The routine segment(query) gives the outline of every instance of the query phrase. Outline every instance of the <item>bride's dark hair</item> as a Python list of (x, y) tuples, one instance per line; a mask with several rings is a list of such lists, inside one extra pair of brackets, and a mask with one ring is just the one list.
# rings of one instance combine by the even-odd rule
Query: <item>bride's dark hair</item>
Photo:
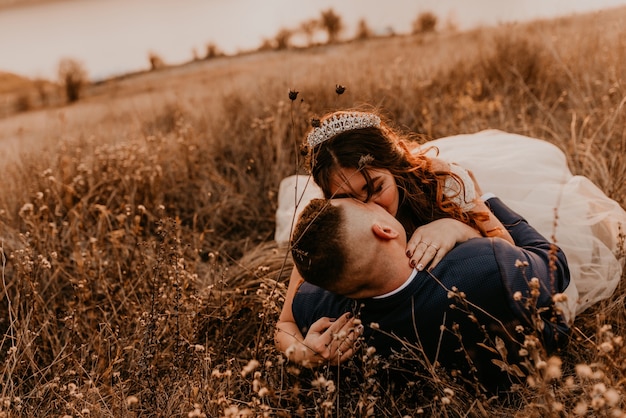
[[(307, 163), (314, 180), (322, 190), (326, 198), (332, 198), (330, 191), (333, 176), (339, 168), (350, 168), (358, 170), (366, 180), (368, 201), (376, 192), (375, 186), (368, 174), (367, 168), (387, 169), (394, 177), (399, 191), (399, 206), (396, 218), (401, 222), (410, 237), (417, 227), (440, 218), (454, 218), (477, 229), (476, 219), (482, 218), (480, 214), (464, 212), (451, 198), (456, 197), (444, 195), (444, 186), (446, 179), (451, 177), (459, 183), (460, 195), (464, 195), (463, 182), (453, 173), (441, 167), (435, 167), (431, 158), (425, 155), (425, 150), (413, 154), (408, 147), (407, 141), (382, 121), (380, 126), (348, 130), (340, 133), (309, 149)], [(322, 121), (334, 114), (324, 117)]]

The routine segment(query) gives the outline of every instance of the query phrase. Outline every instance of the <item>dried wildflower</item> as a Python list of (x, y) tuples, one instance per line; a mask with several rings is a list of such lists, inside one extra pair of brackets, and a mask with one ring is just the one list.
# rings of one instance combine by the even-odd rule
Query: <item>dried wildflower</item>
[(300, 92), (296, 91), (290, 89), (289, 92), (289, 99), (292, 101), (296, 100), (299, 93)]
[(580, 378), (584, 379), (586, 378), (590, 378), (593, 376), (593, 372), (590, 366), (585, 364), (579, 364), (575, 366), (576, 375), (577, 374)]
[(131, 395), (126, 398), (126, 405), (130, 407), (131, 406), (136, 404), (140, 401), (139, 400), (136, 396)]
[(317, 387), (324, 386), (326, 381), (325, 377), (320, 375), (320, 376), (311, 382), (313, 387)]
[(297, 347), (293, 344), (286, 349), (285, 354), (288, 357), (286, 358), (291, 358), (292, 355), (295, 354), (296, 348)]
[(189, 412), (187, 416), (190, 418), (202, 418), (206, 417), (206, 414), (202, 413), (198, 404), (195, 404), (194, 406), (194, 410)]
[(561, 365), (562, 367), (562, 360), (558, 357), (554, 356), (547, 360), (548, 365), (545, 374), (546, 380), (554, 380), (560, 378), (562, 374)]
[(374, 157), (372, 155), (368, 154), (364, 155), (362, 155), (359, 159), (358, 163), (358, 167), (361, 168), (365, 167), (372, 163), (374, 161)]
[(612, 352), (614, 348), (612, 344), (609, 342), (603, 342), (598, 346), (598, 350), (602, 353), (604, 354)]
[(586, 415), (588, 408), (588, 406), (586, 402), (582, 401), (578, 403), (577, 403), (573, 411), (574, 414), (579, 416)]
[(609, 406), (613, 406), (617, 405), (620, 400), (621, 396), (618, 391), (612, 388), (610, 388), (604, 393), (604, 397), (609, 405)]
[(450, 398), (454, 396), (454, 394), (455, 394), (453, 390), (449, 388), (444, 388), (443, 392), (447, 395), (446, 396), (450, 397)]
[(337, 84), (336, 87), (335, 92), (339, 95), (343, 94), (345, 92), (346, 88), (346, 87), (339, 84)]
[(245, 365), (241, 372), (241, 376), (244, 377), (255, 370), (260, 364), (258, 360), (254, 359), (251, 359), (246, 366)]
[(515, 262), (515, 267), (519, 268), (528, 266), (529, 265), (527, 261), (522, 261), (518, 259)]
[(27, 203), (23, 205), (19, 212), (19, 215), (23, 217), (27, 215), (31, 215), (34, 210), (34, 205), (31, 203)]
[(598, 397), (596, 397), (592, 399), (591, 404), (592, 409), (596, 410), (600, 409), (604, 407), (606, 402), (605, 402), (604, 398)]
[(522, 297), (522, 293), (519, 291), (515, 291), (513, 295), (513, 299), (516, 301), (521, 301)]

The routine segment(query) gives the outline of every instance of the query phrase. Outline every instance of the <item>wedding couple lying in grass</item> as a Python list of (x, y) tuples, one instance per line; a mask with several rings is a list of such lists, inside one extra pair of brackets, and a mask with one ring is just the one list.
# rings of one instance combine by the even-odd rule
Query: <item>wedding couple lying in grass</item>
[(537, 350), (550, 355), (567, 345), (574, 316), (613, 293), (621, 277), (623, 260), (619, 254), (621, 225), (626, 225), (626, 212), (585, 177), (571, 175), (563, 152), (545, 141), (493, 130), (439, 139), (421, 144), (395, 130), (376, 113), (349, 111), (332, 113), (314, 122), (307, 139), (309, 169), (314, 185), (307, 176), (293, 176), (284, 180), (280, 190), (276, 241), (289, 242), (294, 265), (283, 310), (276, 326), (276, 345), (290, 360), (307, 366), (332, 365), (362, 358), (355, 353), (364, 348), (403, 364), (397, 373), (391, 373), (392, 384), (404, 383), (422, 367), (443, 367), (463, 381), (478, 383), (487, 391), (502, 391), (525, 376), (524, 361)]

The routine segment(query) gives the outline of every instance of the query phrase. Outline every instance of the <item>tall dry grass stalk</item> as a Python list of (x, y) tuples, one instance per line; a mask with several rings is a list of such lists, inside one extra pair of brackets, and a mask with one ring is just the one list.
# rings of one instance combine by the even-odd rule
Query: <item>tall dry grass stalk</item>
[[(137, 416), (468, 416), (620, 416), (625, 409), (624, 390), (626, 367), (624, 288), (576, 319), (573, 343), (559, 357), (547, 358), (539, 351), (533, 352), (530, 378), (507, 397), (489, 398), (475, 386), (468, 387), (432, 365), (406, 387), (393, 389), (385, 384), (386, 362), (369, 351), (361, 353), (363, 362), (341, 369), (308, 370), (286, 362), (273, 346), (273, 327), (281, 308), (291, 264), (285, 250), (272, 242), (278, 183), (283, 177), (301, 171), (298, 147), (311, 118), (330, 110), (369, 103), (382, 109), (398, 126), (433, 138), (494, 128), (545, 139), (566, 151), (573, 172), (588, 176), (621, 205), (626, 205), (626, 88), (624, 11), (430, 37), (399, 37), (323, 47), (305, 52), (283, 51), (201, 62), (99, 87), (97, 94), (70, 108), (29, 114), (0, 122), (6, 142), (36, 144), (39, 149), (2, 162), (3, 185), (0, 196), (2, 300), (0, 304), (0, 416), (116, 417)], [(290, 87), (301, 92), (294, 102), (286, 96)], [(335, 83), (348, 86), (343, 96), (334, 92)], [(417, 348), (409, 353), (418, 362), (424, 360)]]

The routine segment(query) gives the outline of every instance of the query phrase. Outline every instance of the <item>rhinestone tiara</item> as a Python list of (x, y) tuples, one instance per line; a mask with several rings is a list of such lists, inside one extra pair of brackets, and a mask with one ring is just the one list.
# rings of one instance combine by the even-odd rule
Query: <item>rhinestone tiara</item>
[(339, 115), (335, 115), (323, 121), (320, 126), (315, 128), (307, 135), (307, 142), (310, 147), (314, 147), (324, 142), (338, 134), (349, 130), (373, 127), (379, 127), (381, 122), (380, 118), (376, 115), (371, 113), (357, 112), (351, 112)]

